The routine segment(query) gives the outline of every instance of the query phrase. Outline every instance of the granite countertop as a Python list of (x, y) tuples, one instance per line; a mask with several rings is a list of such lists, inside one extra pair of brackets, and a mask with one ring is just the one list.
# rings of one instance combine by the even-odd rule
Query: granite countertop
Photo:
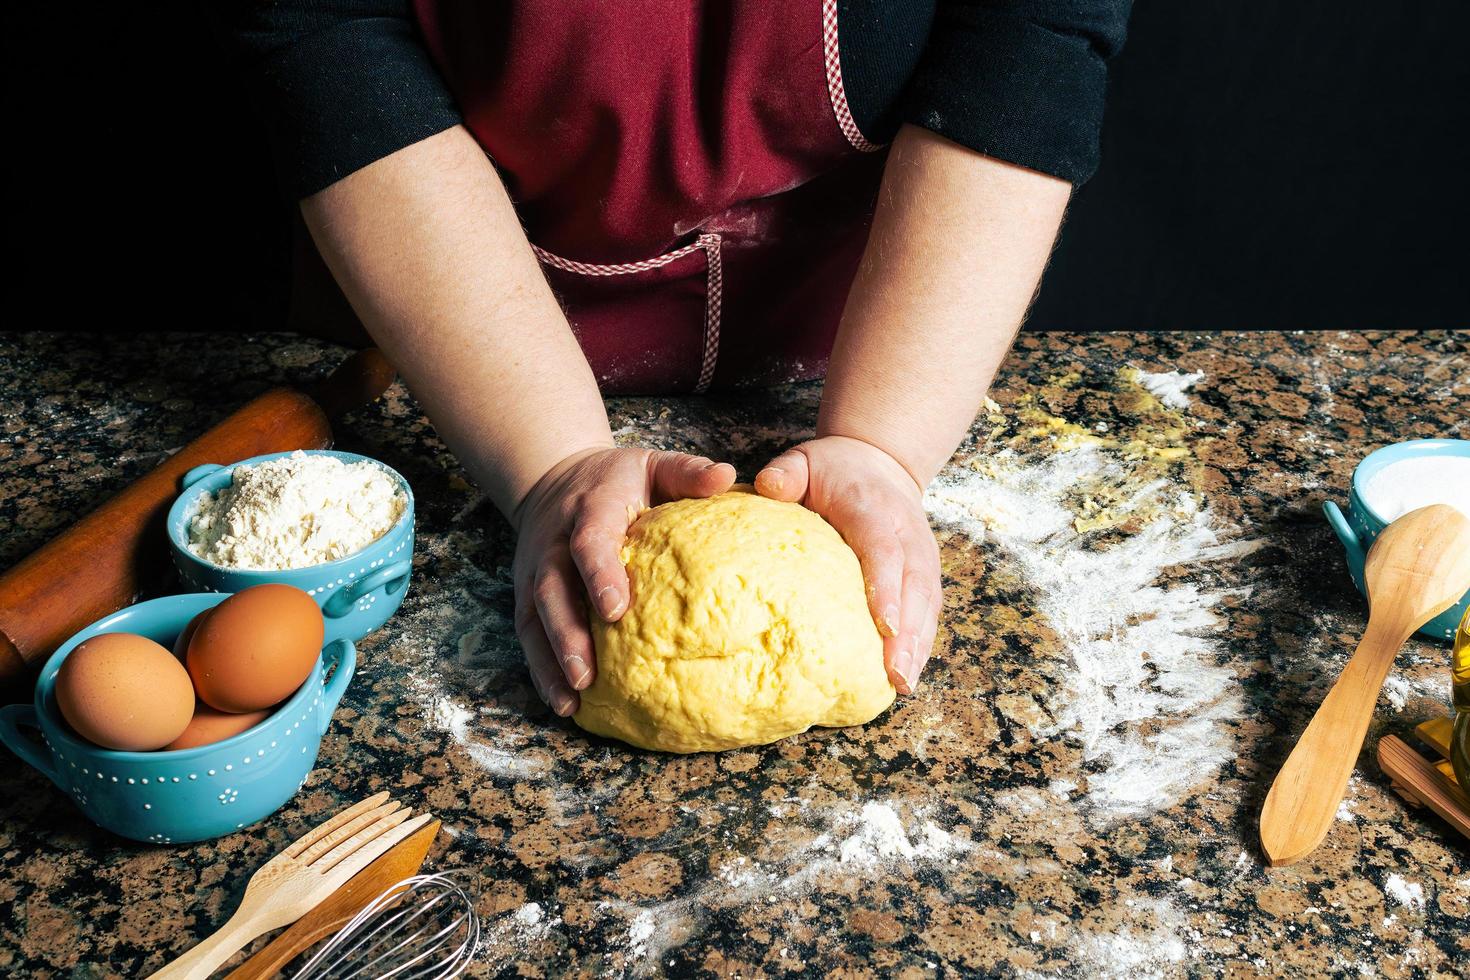
[[(238, 902), (249, 874), (292, 839), (344, 804), (384, 788), (444, 820), (429, 865), (477, 871), (487, 942), (472, 976), (767, 975), (857, 976), (1353, 974), (1447, 978), (1470, 957), (1470, 848), (1434, 816), (1406, 809), (1372, 761), (1375, 741), (1447, 710), (1447, 650), (1415, 639), (1400, 657), (1331, 836), (1306, 862), (1268, 871), (1256, 846), (1256, 815), (1275, 769), (1345, 661), (1366, 618), (1320, 504), (1343, 497), (1355, 461), (1389, 441), (1466, 434), (1470, 332), (1390, 333), (1023, 335), (997, 382), (992, 405), (929, 497), (942, 547), (946, 594), (939, 644), (921, 690), (863, 729), (816, 731), (767, 747), (716, 755), (656, 756), (597, 739), (550, 715), (533, 696), (510, 630), (509, 535), (401, 388), (338, 425), (339, 446), (380, 458), (409, 478), (419, 500), (415, 579), (399, 615), (361, 645), (360, 666), (303, 791), (274, 817), (235, 835), (188, 847), (135, 845), (96, 829), (40, 775), (12, 759), (0, 768), (0, 972), (37, 977), (139, 975), (155, 969), (218, 926)], [(270, 384), (320, 377), (343, 356), (340, 349), (286, 335), (98, 337), (0, 334), (0, 567), (9, 565), (229, 409)], [(727, 457), (749, 478), (763, 459), (812, 426), (820, 388), (802, 385), (699, 399), (618, 399), (610, 406), (619, 440)]]

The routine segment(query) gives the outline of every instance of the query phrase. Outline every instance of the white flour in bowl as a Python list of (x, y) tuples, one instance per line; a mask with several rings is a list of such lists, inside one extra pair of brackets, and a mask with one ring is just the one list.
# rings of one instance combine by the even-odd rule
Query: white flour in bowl
[(188, 526), (189, 550), (201, 559), (229, 568), (271, 570), (303, 568), (343, 558), (371, 544), (394, 526), (407, 506), (406, 496), (392, 474), (366, 460), (346, 463), (336, 457), (298, 453), (235, 470), (231, 486), (202, 496)]
[(1437, 455), (1410, 458), (1389, 464), (1369, 479), (1363, 490), (1364, 501), (1381, 519), (1391, 522), (1411, 511), (1434, 504), (1448, 504), (1470, 518), (1470, 457)]

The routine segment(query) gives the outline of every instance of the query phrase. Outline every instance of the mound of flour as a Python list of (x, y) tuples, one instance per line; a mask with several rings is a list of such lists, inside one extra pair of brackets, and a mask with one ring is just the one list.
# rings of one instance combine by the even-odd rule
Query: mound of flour
[(345, 463), (336, 457), (298, 453), (234, 470), (232, 485), (202, 497), (189, 525), (189, 550), (200, 558), (225, 567), (262, 570), (303, 568), (342, 558), (361, 550), (392, 528), (407, 507), (406, 496), (392, 475), (368, 461)]
[(1408, 458), (1389, 464), (1369, 479), (1362, 492), (1368, 504), (1384, 521), (1392, 521), (1413, 510), (1434, 504), (1449, 504), (1470, 518), (1470, 457), (1442, 455)]

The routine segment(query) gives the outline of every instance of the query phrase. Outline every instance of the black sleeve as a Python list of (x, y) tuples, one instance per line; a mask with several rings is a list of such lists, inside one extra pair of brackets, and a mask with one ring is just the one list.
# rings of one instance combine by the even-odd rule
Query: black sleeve
[(450, 92), (420, 39), (407, 0), (217, 0), (211, 5), (254, 98), (265, 118), (287, 190), (304, 198), (384, 156), (458, 124), (461, 119)]
[(1131, 0), (938, 0), (929, 39), (910, 82), (902, 118), (990, 156), (1065, 179), (1078, 185), (1096, 170), (1106, 77), (1105, 62), (1123, 43)]

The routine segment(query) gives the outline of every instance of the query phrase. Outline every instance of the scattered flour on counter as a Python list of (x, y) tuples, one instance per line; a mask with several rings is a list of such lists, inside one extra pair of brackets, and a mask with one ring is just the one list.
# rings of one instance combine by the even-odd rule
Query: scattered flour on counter
[(1388, 896), (1399, 905), (1412, 909), (1423, 909), (1426, 905), (1426, 899), (1423, 887), (1420, 883), (1409, 882), (1398, 874), (1390, 874), (1385, 883), (1385, 891)]
[(1145, 900), (1138, 903), (1132, 911), (1135, 917), (1141, 913), (1155, 921), (1135, 926), (1126, 926), (1112, 933), (1094, 933), (1078, 930), (1075, 951), (1076, 959), (1085, 965), (1084, 974), (1094, 977), (1118, 978), (1163, 977), (1177, 974), (1188, 953), (1182, 933), (1186, 927), (1185, 917), (1173, 905), (1161, 900)]
[(648, 951), (647, 941), (655, 934), (655, 919), (653, 913), (648, 910), (642, 910), (635, 916), (628, 929), (627, 937), (630, 953), (635, 957), (640, 958), (646, 955)]
[(858, 828), (837, 846), (840, 863), (847, 864), (872, 865), (895, 859), (911, 861), (942, 857), (964, 848), (967, 844), (931, 822), (926, 821), (911, 828), (905, 826), (897, 811), (891, 805), (875, 802), (864, 803), (860, 812), (840, 818), (835, 822), (838, 828), (853, 826)]
[(486, 927), (482, 934), (479, 955), (493, 963), (498, 960), (508, 962), (523, 954), (527, 944), (545, 939), (563, 923), (562, 917), (550, 914), (539, 902), (532, 901), (502, 915)]
[[(1036, 722), (1034, 735), (1061, 736), (1080, 742), (1089, 768), (1086, 797), (1103, 823), (1165, 808), (1214, 775), (1236, 750), (1227, 723), (1241, 716), (1243, 705), (1232, 669), (1222, 665), (1221, 618), (1216, 610), (1231, 592), (1208, 584), (1203, 572), (1208, 563), (1249, 554), (1256, 542), (1226, 540), (1212, 512), (1188, 493), (1159, 478), (1136, 488), (1115, 510), (1137, 516), (1137, 531), (1104, 545), (1075, 530), (1067, 500), (1080, 486), (1099, 483), (1128, 486), (1127, 464), (1092, 445), (1037, 458), (998, 453), (981, 469), (951, 465), (931, 487), (924, 502), (936, 524), (996, 544), (1035, 593), (1037, 606), (1069, 655), (1071, 671), (1066, 689), (1052, 692), (1051, 722)], [(1170, 585), (1161, 584), (1167, 570), (1175, 570)]]
[(533, 901), (521, 906), (510, 915), (510, 920), (513, 924), (515, 934), (521, 942), (543, 939), (564, 922), (561, 916), (551, 914), (538, 903)]
[(1189, 401), (1186, 392), (1205, 377), (1204, 372), (1185, 373), (1175, 370), (1164, 372), (1147, 372), (1139, 370), (1138, 375), (1138, 383), (1152, 393), (1168, 408), (1183, 409), (1188, 407)]
[[(631, 975), (657, 972), (661, 955), (697, 932), (703, 919), (712, 911), (755, 905), (768, 905), (801, 897), (822, 882), (837, 879), (883, 880), (897, 865), (947, 869), (975, 847), (970, 840), (928, 818), (928, 807), (892, 800), (872, 800), (826, 808), (788, 801), (768, 807), (773, 817), (810, 828), (815, 834), (801, 842), (781, 847), (774, 839), (762, 839), (762, 859), (737, 854), (713, 865), (709, 877), (688, 883), (678, 897), (646, 906), (616, 901), (599, 903), (598, 910), (619, 916), (625, 923), (623, 947)], [(727, 847), (744, 846), (729, 838)]]
[(1407, 680), (1399, 676), (1391, 675), (1384, 680), (1383, 694), (1395, 712), (1404, 710), (1411, 692), (1411, 688)]
[(189, 550), (202, 559), (224, 567), (263, 570), (297, 569), (345, 558), (367, 546), (392, 529), (407, 508), (407, 498), (397, 479), (382, 467), (367, 461), (345, 463), (336, 457), (298, 453), (234, 470), (231, 485), (216, 492), (202, 495), (188, 523)]
[[(458, 564), (456, 573), (410, 593), (390, 624), (395, 653), (406, 660), (405, 692), (418, 702), (428, 726), (448, 734), (478, 768), (493, 777), (511, 780), (544, 780), (552, 773), (553, 761), (545, 751), (525, 747), (525, 735), (514, 724), (498, 725), (494, 719), (508, 711), (476, 705), (476, 695), (487, 690), (493, 679), (506, 671), (524, 671), (523, 660), (508, 614), (511, 589), (508, 573), (488, 574), (472, 565)], [(437, 562), (455, 551), (452, 537), (422, 535), (419, 549), (427, 559)]]
[[(1191, 954), (1186, 941), (1197, 944), (1202, 934), (1191, 928), (1183, 911), (1169, 900), (1160, 898), (1139, 898), (1127, 902), (1125, 923), (1102, 932), (1103, 924), (1089, 922), (1070, 924), (1065, 945), (1052, 947), (1067, 963), (1062, 975), (1121, 980), (1139, 978), (1162, 978), (1182, 975), (1186, 972), (1183, 965)], [(1056, 971), (1022, 970), (1020, 975), (1037, 980), (1059, 976)], [(1032, 932), (1031, 938), (1034, 943), (1041, 939), (1040, 932)], [(1055, 939), (1056, 928), (1052, 924), (1049, 937)]]
[(472, 726), (477, 713), (446, 695), (434, 695), (430, 704), (427, 718), (433, 727), (446, 731), (457, 744), (461, 745), (472, 760), (483, 770), (508, 779), (540, 779), (548, 774), (551, 766), (545, 759), (522, 755), (491, 744), (476, 735)]

